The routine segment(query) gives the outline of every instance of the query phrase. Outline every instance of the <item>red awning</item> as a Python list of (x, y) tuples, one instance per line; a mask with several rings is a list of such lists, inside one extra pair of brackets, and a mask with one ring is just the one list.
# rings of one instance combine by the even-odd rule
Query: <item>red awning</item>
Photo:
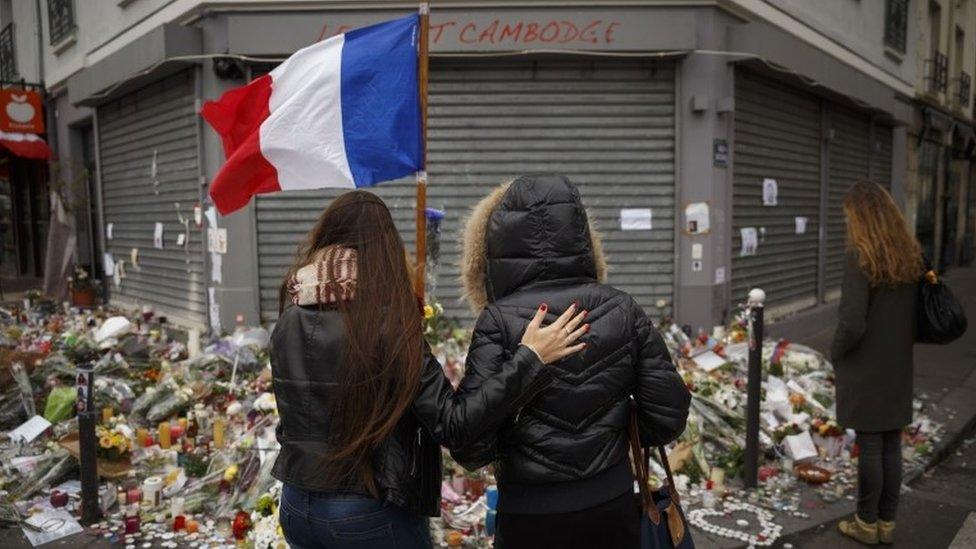
[(0, 147), (5, 148), (15, 155), (25, 158), (47, 160), (51, 155), (51, 150), (45, 141), (37, 135), (33, 134), (5, 132), (0, 131)]

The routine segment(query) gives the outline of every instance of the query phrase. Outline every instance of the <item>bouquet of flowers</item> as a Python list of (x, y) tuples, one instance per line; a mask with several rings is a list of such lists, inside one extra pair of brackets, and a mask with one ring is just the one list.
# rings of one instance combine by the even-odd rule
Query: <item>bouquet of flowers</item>
[(131, 430), (124, 421), (124, 416), (115, 416), (109, 420), (108, 424), (96, 425), (96, 437), (98, 441), (97, 453), (98, 457), (114, 461), (127, 457), (133, 449), (133, 434)]

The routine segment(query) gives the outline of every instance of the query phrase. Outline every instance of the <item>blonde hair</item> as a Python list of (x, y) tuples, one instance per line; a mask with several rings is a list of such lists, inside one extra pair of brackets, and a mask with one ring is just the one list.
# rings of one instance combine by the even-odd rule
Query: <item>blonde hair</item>
[(923, 267), (921, 249), (917, 241), (909, 231), (905, 218), (888, 191), (876, 183), (862, 181), (853, 185), (844, 198), (843, 209), (847, 219), (847, 248), (857, 252), (858, 264), (873, 287), (897, 285), (917, 281), (921, 275)]

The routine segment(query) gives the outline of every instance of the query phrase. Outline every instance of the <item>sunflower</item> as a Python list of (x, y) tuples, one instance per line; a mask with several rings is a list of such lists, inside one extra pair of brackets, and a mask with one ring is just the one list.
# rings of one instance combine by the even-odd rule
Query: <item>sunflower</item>
[(424, 319), (429, 319), (433, 317), (435, 313), (435, 312), (434, 308), (430, 305), (424, 305), (423, 311), (424, 317)]

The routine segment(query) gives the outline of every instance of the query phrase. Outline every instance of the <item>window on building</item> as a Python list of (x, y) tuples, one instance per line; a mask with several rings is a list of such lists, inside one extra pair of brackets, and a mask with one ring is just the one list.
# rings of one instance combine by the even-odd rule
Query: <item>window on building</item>
[(73, 0), (47, 0), (50, 41), (52, 45), (58, 44), (71, 35), (76, 27)]
[(885, 30), (884, 41), (885, 45), (899, 52), (904, 53), (906, 49), (907, 21), (908, 7), (908, 0), (886, 0), (885, 19)]
[(16, 58), (15, 54), (14, 35), (14, 30), (13, 23), (11, 22), (5, 25), (0, 33), (0, 80), (7, 81), (15, 80), (17, 76)]
[(953, 68), (955, 87), (953, 94), (955, 106), (963, 108), (969, 105), (971, 90), (971, 75), (963, 70), (963, 66), (965, 47), (965, 31), (960, 27), (956, 27), (955, 36), (955, 41), (953, 53)]
[(942, 93), (947, 92), (948, 78), (948, 59), (941, 49), (941, 22), (942, 16), (940, 3), (932, 0), (929, 4), (929, 55), (925, 62), (925, 78), (927, 90), (931, 92)]

